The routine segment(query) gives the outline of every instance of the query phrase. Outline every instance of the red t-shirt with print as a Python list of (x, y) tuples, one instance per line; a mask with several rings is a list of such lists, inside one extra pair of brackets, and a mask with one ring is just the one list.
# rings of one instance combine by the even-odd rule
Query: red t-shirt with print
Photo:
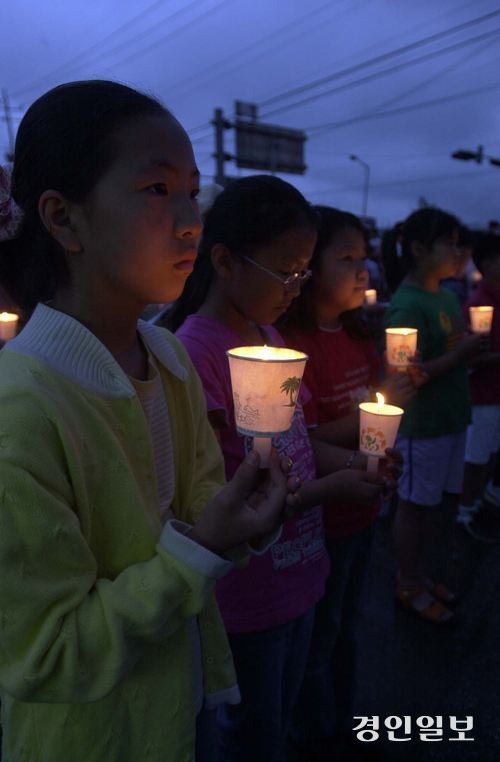
[[(352, 339), (341, 326), (337, 329), (326, 329), (320, 328), (312, 335), (295, 330), (287, 339), (288, 346), (304, 352), (309, 356), (305, 369), (303, 380), (312, 396), (308, 403), (303, 407), (308, 428), (344, 417), (355, 411), (358, 404), (369, 399), (369, 387), (376, 387), (379, 381), (379, 361), (373, 341)], [(378, 498), (370, 507), (363, 508), (335, 503), (323, 506), (323, 517), (326, 537), (334, 537), (355, 533), (370, 525), (375, 519), (380, 509), (380, 501)], [(358, 449), (358, 440), (351, 443), (352, 449)]]

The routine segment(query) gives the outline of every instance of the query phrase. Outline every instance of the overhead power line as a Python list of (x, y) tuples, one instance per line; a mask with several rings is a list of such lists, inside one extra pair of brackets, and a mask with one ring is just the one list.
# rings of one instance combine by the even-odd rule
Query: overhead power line
[[(352, 59), (359, 60), (359, 54), (363, 52), (365, 56), (368, 52), (379, 49), (385, 45), (391, 45), (395, 39), (399, 44), (403, 38), (410, 33), (414, 39), (416, 33), (431, 25), (436, 26), (437, 22), (453, 14), (455, 16), (459, 13), (472, 5), (477, 5), (476, 0), (469, 1), (453, 7), (449, 9), (445, 12), (428, 18), (424, 21), (416, 25), (412, 25), (409, 29), (398, 29), (398, 33), (379, 40), (367, 46), (365, 44), (362, 50), (343, 57), (332, 62), (332, 66), (339, 65), (343, 65)], [(288, 82), (286, 86), (275, 87), (272, 94), (267, 95), (263, 95), (260, 99), (256, 97), (251, 98), (252, 101), (263, 103), (277, 94), (281, 95), (286, 87), (290, 89), (295, 86), (295, 82), (303, 81), (307, 78), (303, 75), (295, 78), (292, 82)], [(310, 73), (309, 80), (318, 70), (323, 76), (325, 67), (323, 64), (320, 68)]]
[(59, 74), (71, 69), (72, 65), (81, 60), (86, 56), (129, 28), (129, 27), (134, 26), (141, 20), (154, 11), (172, 0), (158, 0), (148, 7), (121, 26), (64, 64), (57, 67), (50, 72), (44, 75), (30, 85), (12, 94), (13, 97), (17, 97), (36, 88), (39, 85)]
[(465, 63), (470, 61), (497, 42), (497, 38), (494, 37), (468, 54), (458, 61), (446, 66), (438, 72), (425, 79), (416, 85), (381, 103), (366, 112), (366, 116), (387, 108), (395, 103), (399, 103), (410, 95), (412, 95), (439, 80), (451, 71), (454, 71)]
[(363, 115), (340, 121), (311, 127), (304, 129), (312, 140), (325, 132), (359, 122), (407, 113), (411, 111), (434, 106), (460, 99), (481, 93), (489, 92), (500, 88), (500, 81), (486, 86), (439, 98), (430, 100), (407, 106), (387, 111), (378, 112), (368, 115)]
[[(338, 5), (338, 2), (329, 2), (311, 11), (282, 27), (275, 30), (256, 41), (240, 49), (226, 57), (216, 62), (202, 71), (198, 72), (175, 84), (171, 89), (176, 91), (179, 87), (183, 87), (183, 96), (197, 91), (224, 74), (235, 71), (242, 66), (246, 66), (254, 60), (271, 51), (274, 53), (278, 50), (298, 40), (303, 42), (304, 38), (319, 27), (338, 19), (346, 13), (351, 13), (374, 0), (362, 0), (355, 5), (351, 5), (337, 13), (331, 18), (320, 21), (308, 29), (302, 28), (298, 35), (278, 42), (277, 38), (290, 31), (298, 25), (304, 24), (310, 17), (316, 17), (324, 10), (333, 5)], [(271, 42), (271, 48), (257, 53), (243, 61), (238, 62), (234, 65), (235, 60), (240, 58), (266, 42)], [(218, 69), (218, 73), (206, 78), (205, 74)], [(185, 86), (191, 82), (193, 86), (186, 90)]]
[[(483, 172), (476, 171), (458, 172), (422, 177), (400, 179), (381, 182), (372, 184), (371, 188), (380, 188), (425, 182), (434, 182), (465, 177), (484, 177), (488, 175), (498, 174), (496, 170), (487, 170)], [(329, 193), (346, 192), (350, 191), (355, 192), (360, 190), (363, 186), (358, 184), (349, 186), (333, 186), (320, 190), (305, 193), (306, 196), (314, 196)]]
[(449, 65), (436, 74), (426, 79), (415, 86), (377, 105), (376, 107), (369, 110), (358, 117), (354, 117), (358, 121), (368, 118), (379, 113), (390, 113), (381, 111), (396, 102), (400, 102), (403, 99), (441, 78), (450, 71), (456, 69), (482, 52), (496, 42), (496, 38), (494, 38), (467, 55), (459, 61)]
[[(175, 30), (151, 43), (151, 44), (112, 64), (113, 67), (120, 66), (148, 53), (159, 46), (164, 44), (167, 40), (177, 36), (187, 29), (191, 29), (201, 21), (217, 12), (224, 6), (237, 1), (235, 0), (221, 0), (223, 1), (205, 11), (195, 18)], [(127, 47), (138, 39), (149, 33), (158, 29), (159, 23), (117, 46), (110, 51), (103, 52), (92, 59), (72, 68), (64, 67), (65, 72), (84, 67), (91, 67), (98, 61)], [(200, 4), (204, 0), (194, 0), (190, 4), (182, 8), (170, 16), (160, 22), (161, 23), (169, 22), (190, 10), (194, 6)], [(16, 96), (33, 89), (41, 83), (41, 79), (37, 83), (14, 94)], [(46, 75), (47, 78), (52, 75)]]
[(237, 0), (223, 0), (216, 5), (213, 6), (202, 13), (194, 19), (168, 34), (152, 43), (148, 46), (140, 50), (113, 64), (115, 68), (143, 56), (159, 46), (164, 44), (167, 40), (176, 37), (182, 32), (188, 29), (190, 30), (201, 21), (217, 13), (223, 7), (235, 2)]
[(321, 93), (313, 95), (293, 103), (262, 114), (265, 118), (308, 104), (332, 95), (370, 82), (392, 74), (404, 69), (417, 65), (449, 53), (471, 44), (500, 35), (500, 28), (499, 28), (473, 38), (460, 42), (425, 55), (411, 61), (401, 63), (388, 69), (368, 75), (352, 82), (341, 85)]
[[(492, 39), (488, 39), (485, 45), (480, 46), (475, 50), (469, 53), (459, 61), (446, 66), (442, 70), (409, 89), (379, 104), (361, 116), (365, 117), (383, 109), (395, 102), (398, 102), (412, 94), (422, 89), (446, 75), (447, 73), (456, 69), (464, 63), (471, 60), (496, 42), (496, 34)], [(204, 122), (203, 124), (187, 129), (187, 133), (191, 135), (199, 131), (205, 130), (211, 127), (211, 122)], [(194, 140), (194, 142), (202, 142), (212, 136), (209, 134)], [(303, 17), (297, 21), (303, 20)]]
[(258, 103), (258, 107), (265, 107), (272, 104), (292, 97), (301, 93), (356, 72), (362, 69), (385, 61), (441, 39), (452, 34), (459, 32), (500, 15), (500, 9), (455, 26), (441, 32), (434, 34), (415, 42), (347, 68), (299, 87), (294, 88), (288, 91)]

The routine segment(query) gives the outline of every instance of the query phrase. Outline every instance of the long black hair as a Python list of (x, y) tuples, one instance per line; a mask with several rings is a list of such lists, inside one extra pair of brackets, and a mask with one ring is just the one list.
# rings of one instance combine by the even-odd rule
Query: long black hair
[[(279, 319), (277, 326), (285, 335), (295, 329), (306, 333), (313, 334), (318, 330), (315, 314), (315, 287), (321, 272), (321, 259), (324, 252), (338, 233), (347, 229), (354, 229), (363, 235), (366, 246), (368, 238), (366, 229), (358, 217), (351, 213), (326, 206), (314, 206), (321, 219), (321, 225), (310, 266), (313, 271), (313, 277), (303, 287), (299, 296), (294, 299), (286, 313)], [(340, 321), (344, 329), (351, 338), (360, 339), (366, 339), (370, 338), (370, 332), (363, 320), (361, 308), (343, 312), (340, 316)]]
[(69, 283), (69, 270), (64, 251), (46, 229), (40, 218), (38, 209), (39, 199), (46, 189), (55, 189), (72, 201), (78, 203), (84, 200), (114, 160), (116, 153), (115, 130), (130, 118), (142, 114), (165, 115), (171, 113), (154, 98), (119, 83), (103, 80), (92, 80), (63, 84), (49, 91), (32, 104), (21, 121), (16, 139), (12, 183), (12, 197), (25, 214), (20, 235), (14, 239), (0, 243), (0, 281), (14, 302), (29, 313), (33, 310), (38, 302), (53, 299), (57, 286)]
[(294, 186), (274, 176), (264, 175), (254, 175), (233, 181), (216, 199), (207, 216), (193, 273), (189, 276), (182, 294), (166, 315), (164, 323), (173, 331), (177, 330), (188, 316), (198, 311), (207, 297), (215, 272), (211, 258), (212, 248), (218, 244), (224, 244), (235, 259), (243, 255), (251, 258), (256, 248), (269, 245), (284, 232), (306, 228), (317, 231), (319, 222), (318, 216), (314, 209)]

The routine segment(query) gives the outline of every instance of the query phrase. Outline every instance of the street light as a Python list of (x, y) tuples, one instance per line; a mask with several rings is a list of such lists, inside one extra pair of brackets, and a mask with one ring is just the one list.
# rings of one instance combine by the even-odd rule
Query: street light
[(482, 165), (483, 159), (488, 159), (491, 166), (500, 166), (500, 159), (484, 155), (484, 150), (482, 145), (479, 145), (476, 152), (461, 149), (454, 152), (451, 155), (452, 158), (464, 161), (473, 160)]
[(367, 212), (367, 205), (369, 188), (370, 176), (370, 168), (368, 164), (355, 155), (350, 155), (350, 159), (357, 162), (363, 166), (365, 170), (365, 177), (363, 199), (362, 212), (362, 216), (366, 218)]
[(473, 160), (477, 162), (475, 163), (481, 164), (483, 160), (483, 146), (479, 145), (476, 152), (461, 149), (456, 151), (451, 154), (452, 158), (464, 161)]

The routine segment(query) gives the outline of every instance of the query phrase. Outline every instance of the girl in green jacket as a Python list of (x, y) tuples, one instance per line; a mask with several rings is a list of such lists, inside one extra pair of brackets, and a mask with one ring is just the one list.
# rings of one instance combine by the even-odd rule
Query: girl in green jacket
[(34, 103), (23, 118), (16, 140), (14, 165), (0, 171), (0, 281), (14, 302), (32, 315), (25, 329), (0, 352), (0, 693), (2, 705), (3, 756), (10, 761), (91, 762), (189, 762), (195, 755), (195, 719), (202, 707), (240, 700), (230, 652), (213, 594), (217, 580), (233, 568), (233, 561), (247, 556), (246, 542), (259, 541), (295, 510), (298, 480), (285, 474), (292, 465), (273, 455), (267, 478), (259, 477), (258, 455), (252, 452), (225, 488), (222, 457), (206, 415), (203, 390), (185, 351), (169, 332), (146, 325), (139, 318), (147, 304), (171, 302), (179, 296), (196, 257), (201, 225), (196, 202), (199, 176), (189, 139), (177, 120), (156, 100), (115, 82), (89, 81), (59, 85)]

